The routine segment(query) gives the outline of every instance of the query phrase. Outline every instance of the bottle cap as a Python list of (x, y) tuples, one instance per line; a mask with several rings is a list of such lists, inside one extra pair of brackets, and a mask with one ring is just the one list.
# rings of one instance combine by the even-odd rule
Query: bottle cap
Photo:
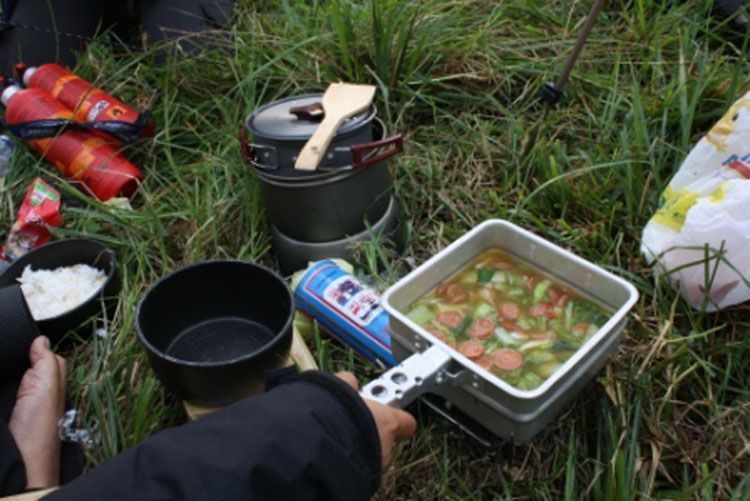
[(17, 85), (10, 85), (4, 89), (0, 95), (0, 101), (6, 108), (10, 100), (14, 94), (21, 90)]

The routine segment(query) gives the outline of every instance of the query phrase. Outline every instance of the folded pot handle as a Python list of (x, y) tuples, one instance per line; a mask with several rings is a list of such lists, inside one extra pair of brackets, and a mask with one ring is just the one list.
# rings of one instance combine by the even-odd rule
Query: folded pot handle
[(245, 161), (249, 163), (253, 163), (253, 159), (250, 150), (248, 140), (247, 133), (244, 127), (242, 127), (239, 133), (240, 149), (242, 156), (245, 160)]
[(360, 392), (361, 397), (394, 407), (404, 408), (417, 398), (449, 382), (452, 378), (447, 374), (446, 370), (453, 359), (451, 355), (439, 346), (434, 345), (422, 353), (415, 353), (398, 365), (390, 369), (378, 378), (364, 386)]
[[(278, 154), (276, 148), (272, 146), (250, 143), (247, 136), (246, 129), (242, 128), (239, 133), (240, 149), (242, 156), (246, 162), (258, 168), (268, 170), (274, 170), (278, 168)], [(269, 162), (264, 164), (262, 160)]]
[[(397, 134), (392, 137), (376, 141), (351, 146), (352, 162), (352, 168), (357, 169), (369, 166), (378, 163), (391, 157), (403, 151), (403, 135)], [(364, 155), (372, 150), (382, 148), (386, 148), (381, 152), (366, 158)]]

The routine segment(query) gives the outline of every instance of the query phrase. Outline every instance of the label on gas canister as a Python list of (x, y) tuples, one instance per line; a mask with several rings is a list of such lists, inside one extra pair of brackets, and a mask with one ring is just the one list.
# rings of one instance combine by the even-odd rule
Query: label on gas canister
[(295, 296), (298, 308), (316, 319), (323, 328), (367, 358), (373, 361), (380, 361), (388, 367), (397, 364), (390, 350), (390, 336), (387, 329), (389, 317), (380, 304), (380, 297), (377, 292), (363, 284), (355, 277), (345, 271), (332, 261), (321, 261), (311, 266), (305, 273), (295, 290)]

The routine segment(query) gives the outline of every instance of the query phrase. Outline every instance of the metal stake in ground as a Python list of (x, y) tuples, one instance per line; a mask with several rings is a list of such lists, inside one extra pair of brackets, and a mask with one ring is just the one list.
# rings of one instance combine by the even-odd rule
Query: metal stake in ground
[(540, 117), (534, 124), (527, 135), (522, 145), (521, 151), (519, 156), (523, 159), (531, 145), (535, 143), (538, 137), (541, 125), (545, 120), (550, 107), (558, 103), (562, 99), (564, 88), (590, 34), (598, 17), (607, 0), (595, 0), (593, 5), (585, 21), (572, 52), (569, 56), (561, 73), (555, 82), (549, 82), (545, 84), (540, 94), (540, 98), (545, 103), (544, 108)]
[(572, 52), (568, 58), (563, 69), (556, 82), (550, 82), (545, 85), (540, 96), (547, 106), (556, 104), (561, 99), (563, 92), (574, 66), (578, 59), (599, 15), (607, 0), (596, 0), (582, 28)]

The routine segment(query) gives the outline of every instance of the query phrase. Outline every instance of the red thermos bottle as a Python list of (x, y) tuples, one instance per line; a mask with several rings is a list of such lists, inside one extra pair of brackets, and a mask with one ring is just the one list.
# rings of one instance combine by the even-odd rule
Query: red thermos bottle
[[(80, 183), (85, 191), (103, 201), (120, 196), (129, 197), (136, 191), (143, 176), (140, 170), (117, 152), (114, 146), (90, 131), (70, 129), (50, 138), (29, 140), (28, 144), (46, 160), (54, 165), (68, 178)], [(6, 122), (11, 125), (38, 120), (53, 119), (72, 119), (73, 113), (44, 90), (36, 88), (22, 89), (15, 85), (10, 85), (1, 93), (0, 99), (6, 107)]]
[[(27, 87), (45, 90), (66, 107), (74, 112), (74, 115), (79, 122), (88, 123), (107, 121), (119, 121), (136, 124), (140, 116), (138, 111), (106, 93), (58, 64), (51, 63), (27, 68), (20, 64), (17, 69)], [(153, 125), (149, 123), (144, 126), (141, 137), (148, 137), (153, 136)]]

